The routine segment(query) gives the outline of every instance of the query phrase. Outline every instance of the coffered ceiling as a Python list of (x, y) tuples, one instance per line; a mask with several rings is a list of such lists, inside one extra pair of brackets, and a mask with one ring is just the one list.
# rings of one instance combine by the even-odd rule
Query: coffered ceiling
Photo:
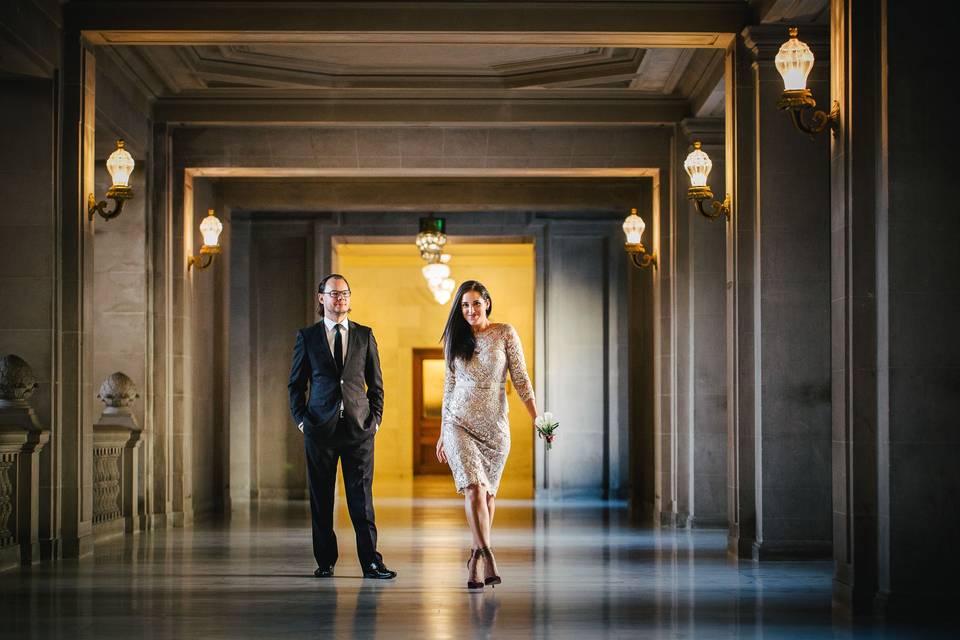
[(113, 59), (156, 101), (155, 119), (174, 123), (408, 123), (606, 125), (674, 123), (688, 116), (707, 117), (723, 114), (723, 56), (736, 34), (752, 20), (823, 22), (826, 0), (736, 0), (485, 2), (229, 2), (160, 3), (70, 0), (68, 14), (90, 44)]
[(637, 48), (422, 44), (238, 44), (214, 46), (124, 46), (112, 48), (156, 96), (163, 97), (210, 89), (326, 89), (335, 88), (386, 89), (409, 88), (442, 89), (503, 89), (612, 88), (672, 96), (679, 90), (690, 90), (698, 84), (686, 74), (702, 74), (719, 57), (714, 49), (641, 49)]
[(146, 46), (138, 45), (98, 47), (109, 50), (152, 96), (164, 101), (212, 99), (216, 100), (289, 99), (297, 96), (375, 99), (402, 97), (428, 99), (463, 98), (507, 100), (514, 98), (565, 101), (588, 100), (663, 100), (693, 105), (687, 109), (708, 116), (722, 112), (722, 50), (712, 49), (497, 45), (485, 44), (395, 43), (273, 44), (240, 43), (216, 45)]

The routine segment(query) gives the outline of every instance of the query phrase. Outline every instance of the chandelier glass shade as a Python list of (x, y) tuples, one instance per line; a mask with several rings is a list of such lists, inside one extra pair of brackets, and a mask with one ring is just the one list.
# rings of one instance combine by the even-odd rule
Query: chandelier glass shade
[(438, 260), (447, 241), (447, 237), (445, 231), (445, 219), (430, 216), (425, 218), (420, 218), (420, 230), (416, 239), (416, 244), (421, 253), (421, 257), (429, 262)]
[(447, 240), (445, 229), (445, 219), (430, 216), (420, 219), (420, 230), (416, 239), (416, 244), (421, 256), (427, 263), (421, 270), (430, 291), (437, 303), (442, 304), (448, 302), (456, 286), (455, 281), (450, 277), (451, 271), (448, 263), (451, 256), (442, 252)]

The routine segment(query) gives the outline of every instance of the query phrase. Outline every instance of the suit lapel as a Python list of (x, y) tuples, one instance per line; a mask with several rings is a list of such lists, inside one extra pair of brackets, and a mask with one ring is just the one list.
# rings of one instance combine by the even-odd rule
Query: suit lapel
[(344, 370), (346, 371), (350, 366), (359, 350), (361, 338), (359, 329), (359, 325), (351, 321), (348, 323), (348, 343), (346, 357), (344, 364)]
[(317, 337), (315, 342), (316, 348), (320, 353), (320, 358), (326, 365), (335, 370), (336, 366), (327, 338), (325, 322), (321, 321), (318, 328)]

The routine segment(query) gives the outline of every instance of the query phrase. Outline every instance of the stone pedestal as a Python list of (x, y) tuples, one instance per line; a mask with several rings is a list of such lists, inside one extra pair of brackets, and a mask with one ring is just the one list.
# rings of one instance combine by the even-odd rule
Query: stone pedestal
[(137, 450), (140, 446), (142, 431), (131, 412), (130, 405), (137, 396), (136, 389), (132, 381), (124, 373), (116, 372), (104, 381), (98, 396), (106, 405), (100, 417), (93, 425), (94, 455), (93, 518), (95, 535), (99, 538), (123, 532), (136, 532), (143, 528), (144, 522), (138, 502), (139, 488), (138, 484), (139, 474)]
[(4, 356), (0, 361), (0, 570), (20, 564), (31, 564), (39, 559), (39, 452), (49, 440), (49, 432), (40, 426), (34, 413), (26, 401), (36, 387), (32, 372), (27, 364), (16, 356)]

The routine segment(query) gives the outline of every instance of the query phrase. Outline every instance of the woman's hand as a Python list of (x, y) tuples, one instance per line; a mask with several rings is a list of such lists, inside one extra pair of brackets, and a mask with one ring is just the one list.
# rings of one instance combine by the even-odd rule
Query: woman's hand
[(436, 456), (439, 462), (443, 463), (447, 463), (447, 457), (444, 450), (443, 444), (442, 437), (438, 439), (436, 446)]

